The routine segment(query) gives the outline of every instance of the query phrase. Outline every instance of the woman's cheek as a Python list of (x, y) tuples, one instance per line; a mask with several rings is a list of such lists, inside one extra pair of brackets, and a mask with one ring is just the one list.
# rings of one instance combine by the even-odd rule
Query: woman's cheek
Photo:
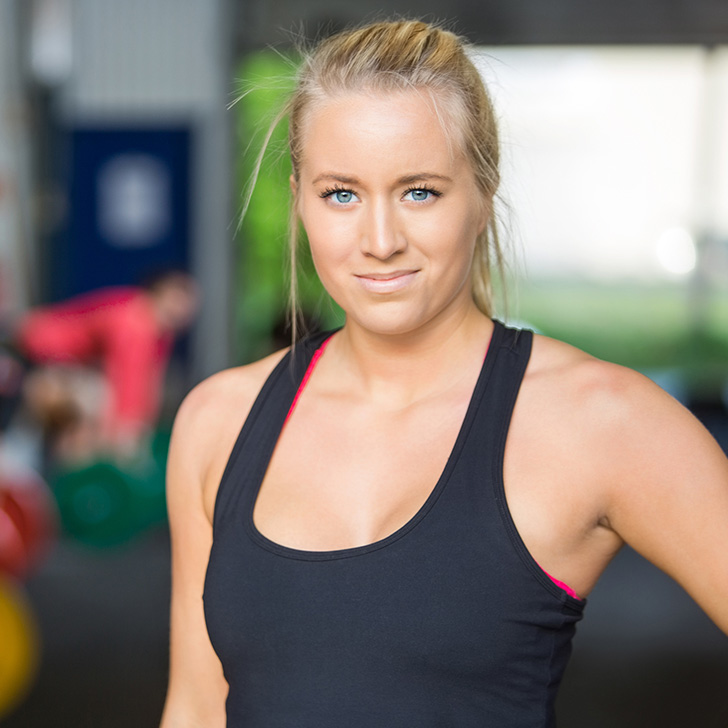
[(309, 242), (313, 264), (319, 278), (326, 289), (331, 293), (331, 285), (337, 269), (342, 264), (335, 250), (331, 249), (333, 247), (330, 239), (324, 240), (309, 238)]

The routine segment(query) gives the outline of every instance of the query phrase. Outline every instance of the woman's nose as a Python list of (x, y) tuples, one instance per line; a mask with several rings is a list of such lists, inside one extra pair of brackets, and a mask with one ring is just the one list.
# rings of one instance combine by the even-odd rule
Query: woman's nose
[(364, 224), (361, 236), (361, 249), (364, 254), (380, 259), (385, 260), (402, 251), (406, 248), (406, 236), (398, 224), (395, 212), (390, 205), (384, 202), (378, 202), (372, 204), (365, 214)]

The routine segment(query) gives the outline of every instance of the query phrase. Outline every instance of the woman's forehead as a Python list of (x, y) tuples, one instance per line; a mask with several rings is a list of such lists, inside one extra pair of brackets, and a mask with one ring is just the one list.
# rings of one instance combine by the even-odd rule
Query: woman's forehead
[(384, 163), (398, 161), (410, 166), (420, 160), (441, 167), (451, 167), (459, 155), (460, 147), (455, 140), (459, 135), (453, 131), (451, 115), (444, 112), (444, 105), (426, 91), (409, 89), (401, 91), (381, 92), (364, 92), (341, 94), (323, 99), (311, 109), (302, 130), (302, 161), (317, 166), (330, 164), (336, 161), (368, 162), (377, 161)]

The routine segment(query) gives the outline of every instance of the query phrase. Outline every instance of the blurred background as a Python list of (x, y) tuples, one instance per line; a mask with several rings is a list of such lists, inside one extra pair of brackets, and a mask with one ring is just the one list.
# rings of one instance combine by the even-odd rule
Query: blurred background
[[(0, 724), (10, 727), (157, 726), (164, 698), (168, 656), (169, 546), (164, 511), (163, 471), (173, 412), (191, 386), (216, 370), (255, 359), (285, 342), (285, 252), (288, 166), (284, 127), (275, 132), (245, 221), (237, 224), (245, 188), (265, 129), (291, 85), (298, 40), (317, 38), (356, 22), (397, 14), (443, 20), (475, 44), (474, 56), (493, 95), (502, 128), (504, 163), (500, 222), (512, 249), (507, 301), (499, 315), (646, 373), (691, 409), (728, 450), (728, 5), (722, 0), (465, 0), (344, 4), (327, 0), (0, 0), (0, 660)], [(675, 584), (627, 548), (610, 567), (589, 600), (558, 706), (561, 728), (728, 726), (728, 641)], [(303, 298), (306, 315), (314, 326), (333, 327), (342, 317), (320, 290), (304, 257)]]

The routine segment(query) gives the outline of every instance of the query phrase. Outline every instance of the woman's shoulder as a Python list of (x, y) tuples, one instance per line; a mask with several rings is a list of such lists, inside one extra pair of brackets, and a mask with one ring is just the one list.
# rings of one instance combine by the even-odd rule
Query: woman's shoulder
[(609, 412), (609, 420), (628, 414), (634, 414), (635, 407), (639, 407), (652, 400), (673, 399), (646, 376), (630, 368), (597, 358), (565, 342), (537, 334), (534, 337), (531, 358), (527, 372), (527, 382), (542, 395), (561, 402), (564, 408), (571, 408), (575, 415), (581, 417), (595, 416), (601, 422)]
[(695, 439), (704, 439), (707, 434), (687, 409), (645, 375), (630, 368), (596, 358), (568, 344), (535, 334), (531, 358), (524, 383), (527, 397), (554, 426), (554, 431), (582, 447), (582, 457), (592, 460), (599, 458), (602, 462), (593, 464), (613, 467), (617, 462), (631, 459), (633, 465), (652, 449), (644, 446), (649, 442), (681, 439), (685, 443), (694, 443)]
[(600, 360), (565, 343), (535, 335), (532, 354), (513, 416), (517, 426), (514, 441), (526, 445), (530, 456), (543, 463), (551, 463), (556, 480), (568, 484), (568, 498), (576, 488), (590, 504), (590, 512), (597, 514), (601, 522), (609, 522), (629, 543), (633, 529), (623, 526), (625, 511), (636, 515), (633, 520), (642, 518), (644, 501), (663, 498), (666, 492), (677, 493), (687, 489), (695, 494), (695, 472), (703, 472), (701, 488), (719, 488), (716, 484), (722, 479), (725, 487), (726, 459), (715, 440), (689, 410), (645, 375), (621, 365)]
[(212, 375), (195, 386), (185, 398), (179, 410), (177, 420), (199, 422), (204, 421), (208, 426), (234, 412), (246, 416), (267, 378), (286, 353), (285, 348), (253, 363), (223, 370)]
[(175, 418), (170, 453), (170, 458), (183, 463), (186, 471), (197, 482), (206, 482), (222, 471), (241, 428), (266, 380), (287, 351), (281, 350), (253, 363), (224, 370), (212, 375), (195, 386), (184, 399)]

